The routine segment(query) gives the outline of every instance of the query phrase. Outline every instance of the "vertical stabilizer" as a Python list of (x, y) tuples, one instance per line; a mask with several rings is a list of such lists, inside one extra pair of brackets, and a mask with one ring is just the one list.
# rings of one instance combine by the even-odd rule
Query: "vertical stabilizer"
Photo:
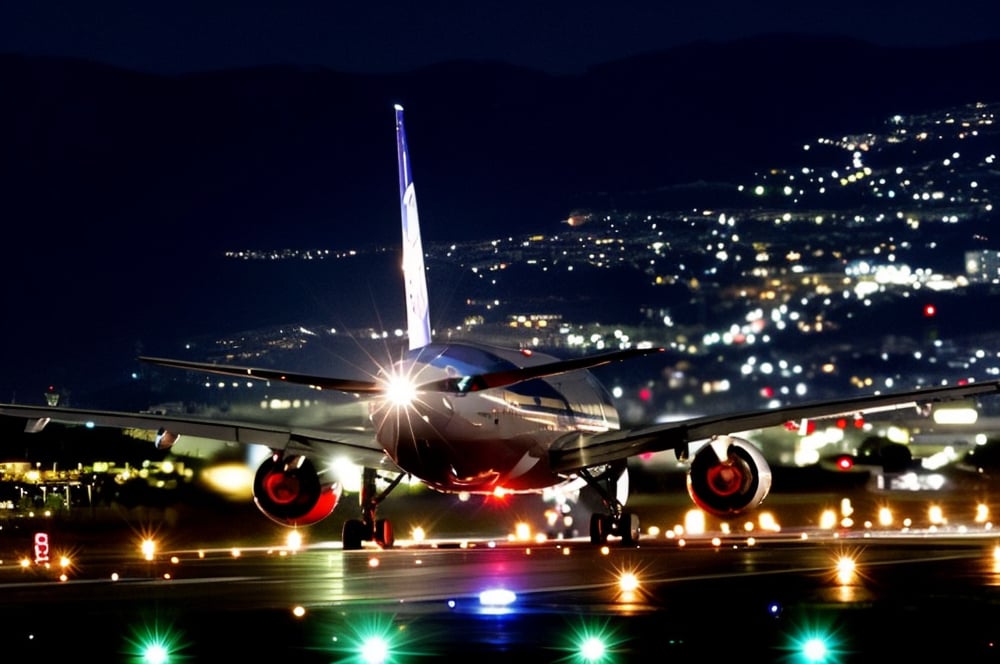
[(413, 349), (428, 345), (431, 340), (428, 299), (424, 261), (415, 193), (403, 120), (403, 107), (395, 104), (401, 214), (403, 247), (402, 262), (405, 286), (409, 348)]

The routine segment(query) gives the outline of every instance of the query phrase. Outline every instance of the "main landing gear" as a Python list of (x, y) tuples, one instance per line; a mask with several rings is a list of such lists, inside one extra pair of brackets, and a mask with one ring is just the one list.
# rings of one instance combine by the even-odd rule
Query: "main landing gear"
[(394, 547), (394, 535), (390, 520), (384, 519), (376, 519), (376, 507), (400, 482), (404, 476), (403, 472), (398, 474), (381, 493), (376, 493), (376, 481), (378, 477), (377, 470), (370, 468), (363, 468), (362, 487), (360, 495), (360, 502), (362, 513), (362, 519), (349, 519), (343, 524), (342, 537), (342, 545), (344, 550), (360, 550), (364, 541), (373, 541), (381, 548), (386, 549)]
[(580, 477), (599, 494), (608, 514), (593, 513), (591, 517), (590, 526), (590, 539), (592, 544), (605, 544), (610, 536), (620, 537), (622, 545), (632, 545), (638, 542), (640, 535), (639, 519), (635, 513), (625, 510), (624, 505), (618, 497), (618, 482), (627, 470), (623, 467), (618, 468), (612, 467), (597, 476), (586, 469), (579, 471)]

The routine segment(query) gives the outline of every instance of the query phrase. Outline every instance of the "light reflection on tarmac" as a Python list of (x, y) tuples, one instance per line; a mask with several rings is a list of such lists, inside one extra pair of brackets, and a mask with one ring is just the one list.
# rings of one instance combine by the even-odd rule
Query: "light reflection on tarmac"
[[(12, 543), (28, 537), (0, 531), (0, 650), (4, 661), (152, 661), (415, 662), (454, 656), (509, 663), (517, 657), (556, 662), (698, 661), (725, 659), (785, 662), (842, 662), (920, 659), (943, 648), (960, 662), (1000, 660), (1000, 536), (963, 495), (944, 503), (946, 519), (933, 524), (924, 496), (896, 499), (894, 524), (880, 526), (875, 518), (883, 497), (860, 496), (854, 503), (850, 528), (838, 511), (833, 527), (821, 527), (821, 511), (845, 509), (838, 497), (814, 496), (777, 496), (768, 505), (801, 526), (767, 530), (740, 522), (723, 531), (715, 522), (704, 535), (681, 531), (684, 510), (637, 502), (650, 527), (637, 547), (597, 547), (582, 539), (511, 542), (502, 537), (400, 541), (394, 550), (346, 551), (317, 533), (296, 549), (279, 542), (261, 544), (260, 532), (237, 544), (220, 532), (173, 544), (165, 538), (151, 560), (144, 560), (137, 545), (108, 547), (100, 537), (57, 544), (73, 554), (61, 582), (59, 565), (22, 567)], [(503, 591), (515, 599), (508, 605), (485, 605), (483, 591)], [(163, 659), (144, 649), (159, 642)], [(382, 649), (367, 640), (379, 635)]]

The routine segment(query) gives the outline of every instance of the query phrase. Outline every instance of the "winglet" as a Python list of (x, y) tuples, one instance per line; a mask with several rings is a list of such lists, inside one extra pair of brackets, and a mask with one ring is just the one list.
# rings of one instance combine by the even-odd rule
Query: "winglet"
[(403, 107), (397, 103), (395, 107), (399, 177), (403, 248), (402, 265), (404, 276), (409, 344), (410, 350), (428, 345), (431, 341), (428, 298), (424, 261), (415, 193), (403, 120)]

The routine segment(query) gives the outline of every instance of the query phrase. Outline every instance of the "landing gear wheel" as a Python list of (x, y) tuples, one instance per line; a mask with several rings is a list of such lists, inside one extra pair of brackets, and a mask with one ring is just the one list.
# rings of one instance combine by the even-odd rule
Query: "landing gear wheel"
[(379, 519), (375, 521), (374, 528), (373, 539), (380, 548), (385, 549), (393, 548), (394, 544), (394, 532), (390, 521), (386, 519)]
[(629, 545), (636, 544), (640, 538), (639, 518), (634, 512), (625, 512), (621, 515), (618, 526), (623, 544)]
[(365, 538), (365, 527), (363, 521), (356, 519), (349, 519), (343, 523), (342, 538), (342, 545), (344, 550), (360, 550), (362, 547), (362, 543)]
[(612, 529), (612, 521), (610, 516), (596, 513), (591, 515), (590, 528), (590, 539), (592, 544), (605, 544), (608, 536)]

